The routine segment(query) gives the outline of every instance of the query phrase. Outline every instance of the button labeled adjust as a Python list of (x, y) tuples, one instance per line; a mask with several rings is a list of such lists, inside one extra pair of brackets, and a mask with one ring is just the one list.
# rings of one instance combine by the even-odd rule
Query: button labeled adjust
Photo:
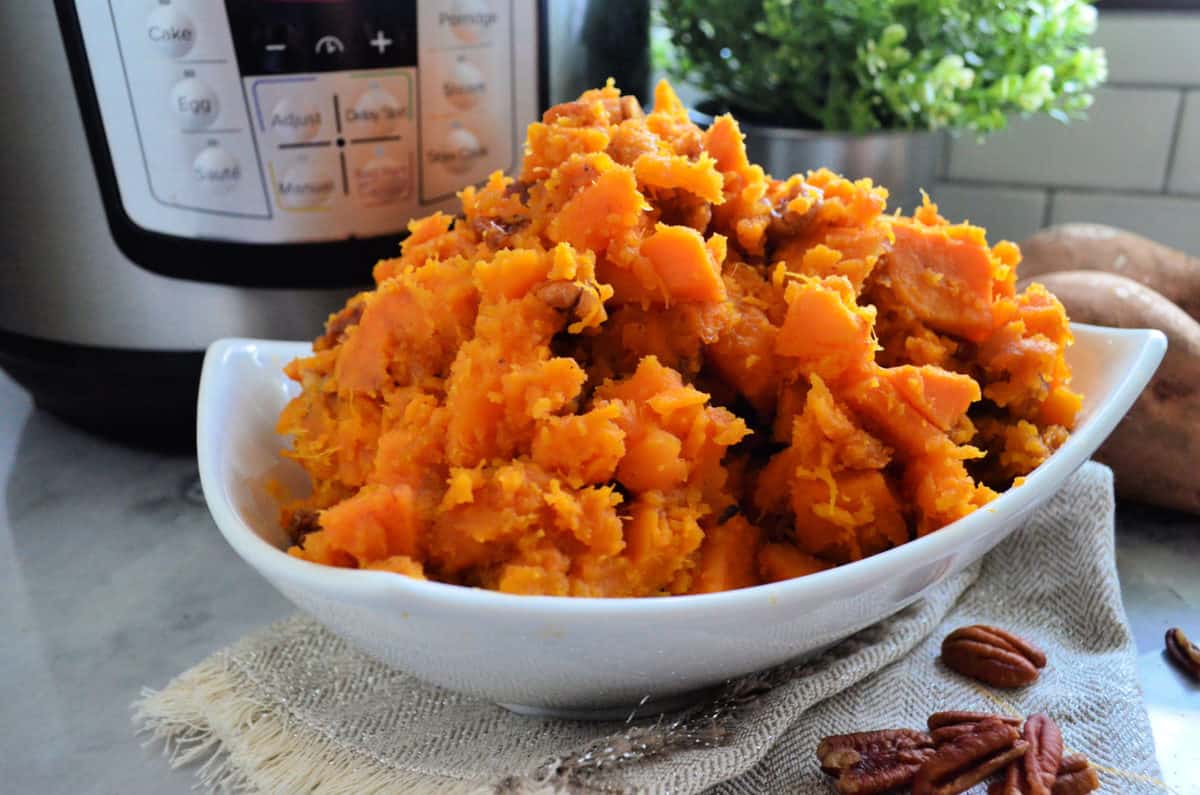
[(236, 158), (225, 149), (214, 143), (210, 143), (207, 147), (200, 151), (193, 161), (193, 175), (198, 183), (213, 193), (226, 193), (233, 189), (241, 178), (240, 166)]
[(215, 120), (219, 112), (219, 103), (216, 94), (209, 85), (194, 77), (187, 77), (175, 85), (170, 94), (169, 105), (185, 130), (199, 130), (209, 127)]
[(195, 43), (196, 30), (191, 18), (169, 5), (159, 7), (149, 14), (146, 23), (146, 34), (149, 41), (164, 54), (172, 58), (182, 57), (190, 51)]
[(282, 140), (289, 143), (308, 141), (315, 137), (320, 129), (322, 121), (322, 115), (319, 109), (310, 101), (301, 97), (286, 97), (278, 102), (271, 112), (267, 127)]

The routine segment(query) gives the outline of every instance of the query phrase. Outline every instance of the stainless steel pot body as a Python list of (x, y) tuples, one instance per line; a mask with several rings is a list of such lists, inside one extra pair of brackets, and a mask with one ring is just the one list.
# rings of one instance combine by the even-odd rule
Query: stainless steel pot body
[[(777, 177), (824, 167), (850, 178), (868, 178), (889, 190), (889, 207), (910, 211), (921, 203), (921, 189), (932, 192), (941, 155), (943, 138), (941, 133), (924, 131), (912, 132), (902, 131), (865, 134), (854, 134), (740, 123), (750, 161), (760, 165), (769, 173)], [(712, 122), (712, 115), (693, 110), (693, 119), (704, 126)]]

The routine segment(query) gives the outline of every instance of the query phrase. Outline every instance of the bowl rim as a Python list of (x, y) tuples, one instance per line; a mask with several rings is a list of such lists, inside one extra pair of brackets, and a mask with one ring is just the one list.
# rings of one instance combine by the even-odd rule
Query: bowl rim
[(1167, 347), (1166, 336), (1156, 329), (1123, 329), (1072, 323), (1073, 334), (1106, 339), (1125, 338), (1138, 343), (1129, 366), (1103, 402), (1086, 418), (1084, 428), (1077, 431), (1018, 487), (1008, 489), (990, 503), (932, 533), (867, 558), (798, 578), (722, 592), (658, 597), (592, 597), (520, 595), (400, 576), (390, 572), (337, 568), (298, 559), (266, 541), (238, 516), (219, 477), (219, 448), (211, 441), (231, 434), (213, 434), (214, 407), (225, 394), (220, 391), (222, 361), (229, 353), (255, 348), (291, 348), (310, 345), (306, 342), (236, 338), (221, 339), (209, 345), (202, 370), (197, 421), (197, 453), (201, 485), (212, 517), (229, 544), (247, 562), (270, 580), (297, 583), (343, 600), (407, 599), (475, 612), (511, 612), (514, 608), (534, 619), (597, 616), (627, 619), (675, 616), (680, 614), (802, 601), (825, 593), (864, 590), (896, 567), (911, 567), (951, 553), (966, 537), (983, 532), (1008, 512), (1015, 513), (1040, 497), (1048, 497), (1095, 451), (1133, 404), (1161, 362)]

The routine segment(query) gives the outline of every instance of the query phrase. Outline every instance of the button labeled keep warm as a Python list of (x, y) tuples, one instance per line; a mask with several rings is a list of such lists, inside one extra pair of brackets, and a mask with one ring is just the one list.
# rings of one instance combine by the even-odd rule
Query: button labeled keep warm
[(171, 90), (169, 100), (170, 107), (183, 128), (187, 130), (198, 130), (208, 128), (215, 120), (219, 112), (219, 103), (215, 91), (206, 83), (194, 77), (188, 77), (178, 82)]
[(371, 207), (387, 205), (409, 194), (411, 184), (407, 168), (400, 162), (384, 154), (379, 154), (352, 170), (352, 178), (355, 194), (360, 205), (366, 207)]

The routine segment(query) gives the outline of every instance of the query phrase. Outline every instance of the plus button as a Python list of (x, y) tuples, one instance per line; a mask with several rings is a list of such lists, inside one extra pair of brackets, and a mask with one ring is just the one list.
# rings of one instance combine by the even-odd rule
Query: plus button
[(377, 30), (375, 37), (368, 41), (370, 45), (376, 48), (381, 55), (393, 44), (393, 40), (387, 38), (382, 30)]

